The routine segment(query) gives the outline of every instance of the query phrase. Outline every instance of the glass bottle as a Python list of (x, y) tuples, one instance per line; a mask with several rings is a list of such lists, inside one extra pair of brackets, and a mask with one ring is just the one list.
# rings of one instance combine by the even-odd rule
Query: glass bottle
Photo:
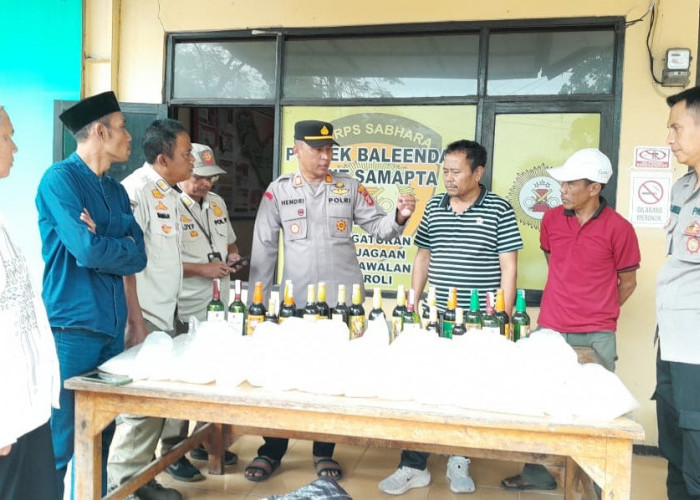
[(263, 295), (262, 282), (255, 282), (254, 294), (252, 303), (248, 311), (248, 315), (246, 333), (248, 335), (252, 335), (258, 324), (264, 321), (265, 317), (266, 309), (263, 303)]
[(373, 303), (373, 308), (369, 314), (369, 320), (381, 319), (386, 321), (386, 316), (382, 308), (382, 299), (381, 290), (378, 286), (374, 288)]
[(234, 285), (234, 301), (229, 305), (228, 320), (229, 324), (232, 326), (235, 335), (245, 335), (244, 326), (245, 328), (246, 309), (245, 305), (241, 299), (241, 280), (235, 280)]
[(433, 286), (429, 286), (426, 302), (427, 307), (424, 307), (421, 320), (421, 326), (423, 329), (427, 329), (427, 327), (430, 322), (430, 306), (436, 306), (437, 302), (436, 295), (436, 288)]
[(500, 334), (505, 336), (505, 338), (510, 340), (511, 336), (510, 325), (510, 318), (508, 314), (505, 310), (504, 292), (501, 288), (496, 291), (495, 315), (499, 321), (500, 330)]
[(207, 321), (226, 321), (226, 309), (220, 298), (220, 279), (212, 279), (213, 283), (213, 288), (212, 299), (207, 306)]
[(404, 332), (411, 329), (418, 330), (421, 326), (420, 318), (415, 310), (415, 291), (411, 288), (408, 295), (408, 302), (406, 306), (406, 311), (403, 316), (403, 330)]
[(478, 289), (472, 289), (470, 295), (470, 307), (469, 311), (466, 316), (465, 321), (467, 330), (478, 330), (482, 328), (482, 314), (480, 310), (478, 291)]
[(365, 311), (362, 302), (362, 296), (361, 289), (359, 284), (353, 284), (352, 295), (352, 303), (349, 309), (349, 321), (350, 339), (358, 338), (363, 336), (366, 326), (366, 322)]
[(392, 326), (390, 334), (391, 340), (392, 342), (403, 330), (403, 316), (406, 311), (406, 298), (404, 285), (398, 285), (397, 289), (396, 302), (397, 303), (392, 312)]
[(293, 283), (288, 279), (285, 284), (285, 287), (282, 306), (280, 307), (278, 321), (281, 325), (287, 318), (296, 316), (296, 307), (294, 297)]
[(319, 313), (315, 303), (316, 295), (316, 290), (314, 284), (309, 284), (307, 287), (307, 302), (304, 308), (303, 315), (303, 319), (314, 321), (319, 320)]
[(500, 322), (496, 316), (494, 311), (493, 304), (493, 292), (486, 292), (486, 310), (482, 318), (482, 330), (485, 332), (492, 333), (498, 335), (501, 333)]
[(316, 305), (320, 319), (331, 319), (331, 313), (330, 308), (326, 301), (327, 293), (327, 288), (325, 282), (318, 282), (317, 300)]
[(440, 331), (440, 327), (438, 319), (438, 313), (436, 305), (429, 305), (429, 321), (425, 329), (427, 332), (436, 334), (441, 337)]
[(275, 299), (271, 297), (268, 303), (268, 308), (265, 314), (264, 321), (278, 323), (277, 309), (277, 305)]
[(457, 293), (456, 288), (452, 287), (449, 291), (447, 307), (443, 315), (442, 328), (442, 336), (448, 338), (452, 338), (452, 330), (454, 326), (456, 317), (457, 297)]
[(530, 326), (530, 318), (526, 311), (526, 307), (525, 290), (520, 289), (516, 293), (516, 311), (513, 315), (512, 321), (513, 325), (513, 331), (512, 340), (515, 342), (522, 338), (529, 336)]
[(349, 309), (346, 303), (346, 284), (338, 284), (338, 303), (332, 311), (331, 315), (331, 319), (344, 322), (347, 325), (349, 325)]
[(460, 336), (465, 334), (467, 330), (465, 326), (464, 319), (464, 311), (460, 306), (455, 309), (455, 320), (454, 325), (452, 329), (451, 336)]

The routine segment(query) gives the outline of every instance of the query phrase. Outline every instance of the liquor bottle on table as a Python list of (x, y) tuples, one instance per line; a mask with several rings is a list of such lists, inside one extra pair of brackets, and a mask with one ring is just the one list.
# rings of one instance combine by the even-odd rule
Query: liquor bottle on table
[(421, 327), (427, 330), (427, 327), (430, 322), (430, 306), (437, 306), (436, 292), (436, 288), (433, 286), (429, 286), (427, 299), (426, 300), (426, 307), (424, 307), (421, 319)]
[(382, 299), (381, 290), (378, 286), (374, 288), (373, 303), (373, 309), (370, 311), (368, 319), (373, 320), (380, 319), (386, 321), (386, 316), (382, 308)]
[(268, 303), (268, 307), (265, 316), (264, 321), (269, 322), (278, 323), (277, 304), (274, 298), (270, 297)]
[(414, 330), (419, 330), (421, 327), (420, 317), (415, 310), (415, 291), (411, 288), (408, 295), (408, 302), (406, 306), (406, 311), (403, 316), (403, 331)]
[(456, 288), (452, 287), (449, 291), (447, 307), (443, 315), (442, 326), (442, 335), (446, 338), (452, 338), (452, 331), (455, 323), (457, 303), (457, 293)]
[(315, 302), (316, 296), (316, 292), (315, 285), (309, 284), (307, 288), (307, 302), (304, 308), (303, 313), (303, 319), (308, 320), (315, 321), (319, 319), (319, 314), (318, 309)]
[(482, 330), (485, 332), (492, 333), (498, 335), (501, 333), (500, 321), (495, 315), (493, 304), (493, 292), (486, 292), (486, 311), (482, 317)]
[(362, 302), (362, 296), (361, 289), (359, 284), (353, 284), (352, 295), (352, 303), (349, 309), (349, 329), (350, 339), (362, 337), (366, 328), (366, 322), (365, 311)]
[(396, 301), (397, 303), (392, 312), (392, 326), (390, 334), (390, 341), (395, 340), (403, 330), (403, 316), (406, 311), (406, 298), (404, 285), (398, 285), (397, 290)]
[(248, 335), (252, 335), (254, 332), (258, 324), (263, 322), (265, 318), (266, 309), (263, 303), (263, 295), (262, 282), (255, 282), (253, 300), (250, 307), (249, 306), (246, 333)]
[(440, 329), (440, 325), (438, 319), (438, 313), (436, 305), (429, 305), (429, 321), (425, 329), (427, 332), (436, 334), (440, 337), (441, 336)]
[(318, 311), (319, 319), (331, 319), (331, 313), (330, 308), (326, 301), (327, 293), (327, 288), (325, 282), (318, 282), (317, 298), (316, 307)]
[(476, 330), (480, 330), (482, 327), (482, 314), (480, 310), (478, 291), (478, 289), (472, 289), (470, 295), (470, 307), (469, 311), (466, 316), (465, 321), (467, 331)]
[(464, 311), (460, 306), (455, 309), (455, 320), (454, 325), (451, 332), (451, 337), (464, 335), (467, 331), (464, 321)]
[(291, 280), (287, 280), (285, 284), (284, 294), (282, 304), (279, 311), (279, 315), (278, 320), (279, 324), (281, 324), (290, 317), (296, 317), (296, 307), (294, 298), (294, 294), (293, 285)]
[(528, 336), (530, 331), (530, 318), (526, 311), (526, 305), (525, 290), (520, 289), (516, 293), (516, 311), (513, 315), (512, 321), (513, 323), (513, 332), (512, 339), (515, 343), (520, 339)]
[(234, 285), (234, 301), (229, 305), (228, 319), (229, 325), (232, 326), (235, 335), (245, 335), (245, 330), (246, 308), (241, 299), (241, 280), (235, 280)]
[(220, 298), (220, 281), (218, 278), (213, 280), (213, 288), (212, 299), (207, 306), (207, 321), (226, 321), (226, 309)]
[(331, 319), (344, 322), (345, 324), (349, 326), (349, 309), (346, 303), (347, 298), (346, 295), (346, 284), (338, 284), (338, 301), (337, 305), (333, 309), (331, 313)]
[(495, 315), (499, 321), (500, 330), (500, 334), (505, 336), (509, 341), (511, 337), (510, 318), (508, 314), (505, 310), (504, 292), (501, 288), (496, 291)]

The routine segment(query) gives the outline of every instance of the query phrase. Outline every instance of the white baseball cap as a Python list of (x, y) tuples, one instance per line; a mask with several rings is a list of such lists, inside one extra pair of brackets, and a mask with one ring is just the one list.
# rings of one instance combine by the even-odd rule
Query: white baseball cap
[(192, 143), (192, 154), (194, 157), (194, 165), (193, 174), (203, 177), (209, 177), (227, 174), (225, 170), (216, 165), (214, 154), (210, 147), (202, 144)]
[(613, 172), (611, 163), (608, 157), (596, 148), (586, 148), (578, 151), (571, 155), (562, 166), (554, 168), (548, 169), (548, 173), (556, 180), (560, 182), (573, 181), (581, 179), (585, 179), (602, 184), (606, 184), (611, 177)]

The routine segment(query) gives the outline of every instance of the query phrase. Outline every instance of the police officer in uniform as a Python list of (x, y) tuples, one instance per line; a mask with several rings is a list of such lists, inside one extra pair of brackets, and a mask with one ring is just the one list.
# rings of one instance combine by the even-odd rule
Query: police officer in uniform
[[(332, 123), (314, 120), (296, 122), (294, 133), (294, 153), (300, 166), (297, 172), (281, 176), (270, 184), (261, 201), (255, 223), (250, 274), (250, 282), (262, 281), (265, 297), (269, 296), (278, 255), (278, 237), (281, 228), (283, 234), (284, 256), (283, 281), (290, 279), (297, 290), (305, 290), (308, 285), (323, 281), (328, 285), (327, 302), (336, 303), (338, 283), (350, 288), (355, 283), (363, 285), (363, 278), (356, 256), (355, 246), (351, 237), (353, 224), (359, 224), (364, 230), (380, 239), (396, 238), (401, 234), (408, 219), (415, 209), (415, 198), (411, 195), (399, 195), (395, 210), (388, 214), (378, 205), (364, 186), (351, 176), (329, 171), (334, 144)], [(265, 444), (258, 449), (258, 455), (245, 470), (245, 477), (252, 481), (265, 481), (278, 466), (287, 448), (288, 439), (265, 438)], [(334, 443), (314, 442), (313, 453), (318, 476), (341, 479), (342, 471), (338, 463), (332, 459)], [(302, 293), (297, 300), (298, 307), (305, 307), (305, 298)]]

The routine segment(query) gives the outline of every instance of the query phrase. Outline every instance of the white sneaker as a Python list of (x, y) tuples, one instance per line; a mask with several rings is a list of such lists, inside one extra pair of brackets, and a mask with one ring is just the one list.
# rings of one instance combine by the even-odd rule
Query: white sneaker
[(451, 456), (448, 460), (446, 472), (446, 476), (450, 483), (450, 490), (455, 493), (470, 493), (475, 491), (475, 484), (469, 473), (469, 467), (470, 461), (468, 458), (459, 456)]
[(396, 495), (400, 495), (413, 488), (425, 487), (430, 484), (431, 478), (430, 474), (427, 469), (423, 470), (402, 466), (397, 469), (394, 473), (383, 480), (378, 485), (380, 490), (386, 493)]

